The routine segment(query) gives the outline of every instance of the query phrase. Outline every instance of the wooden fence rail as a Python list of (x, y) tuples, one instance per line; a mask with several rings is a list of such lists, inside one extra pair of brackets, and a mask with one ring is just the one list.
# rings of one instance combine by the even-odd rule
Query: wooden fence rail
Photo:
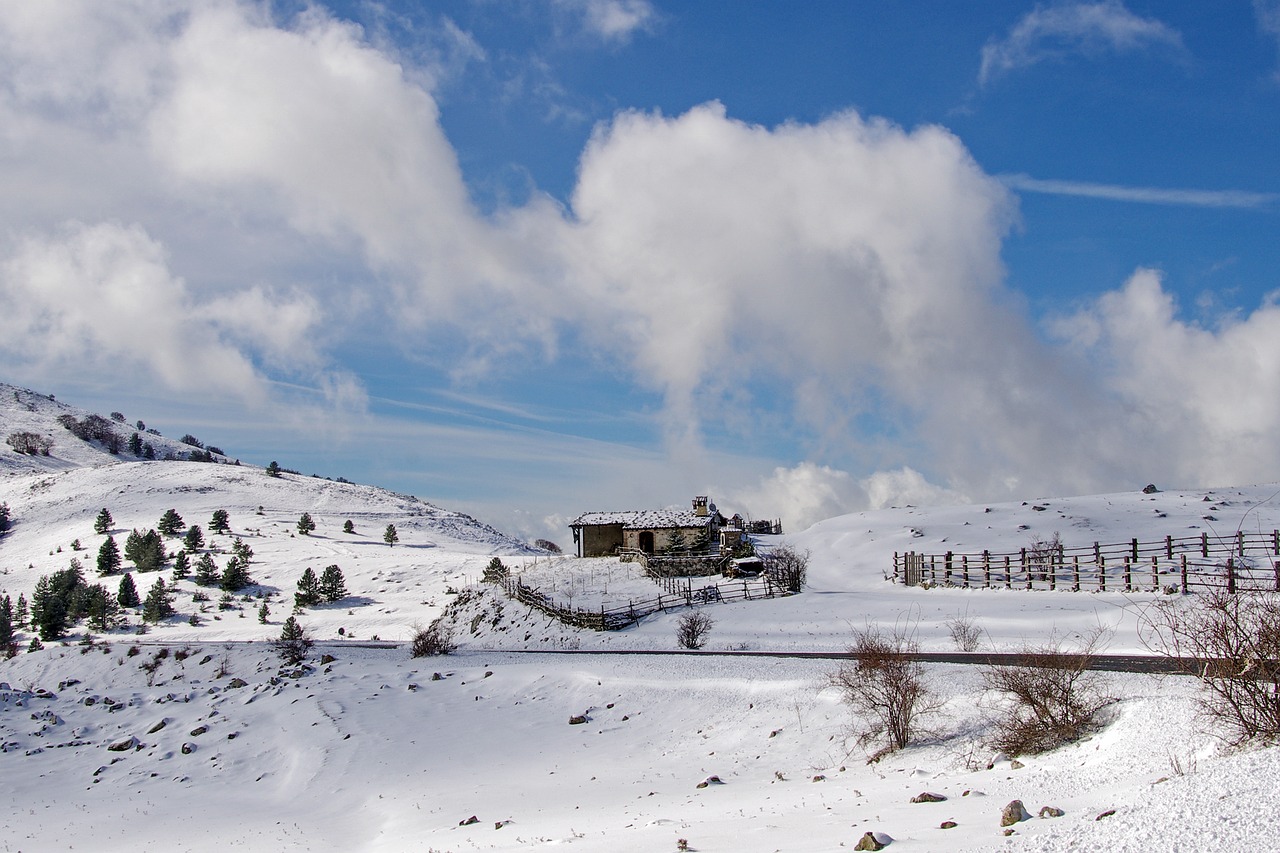
[(894, 553), (893, 582), (909, 585), (938, 585), (968, 588), (1042, 589), (1187, 592), (1194, 587), (1224, 588), (1229, 592), (1280, 592), (1280, 531), (1250, 534), (1241, 531), (1227, 538), (1211, 538), (1206, 534), (1145, 542), (1133, 538), (1130, 542), (1072, 548), (1035, 546), (1015, 552), (1000, 552), (925, 554), (913, 552)]
[(771, 598), (789, 594), (767, 578), (762, 578), (764, 589), (758, 582), (754, 585), (745, 580), (709, 585), (694, 589), (689, 579), (663, 578), (661, 582), (664, 591), (655, 598), (629, 602), (626, 606), (588, 610), (564, 606), (533, 587), (526, 586), (516, 577), (507, 577), (498, 581), (507, 596), (539, 610), (568, 625), (599, 631), (621, 630), (654, 613), (689, 607), (744, 600)]

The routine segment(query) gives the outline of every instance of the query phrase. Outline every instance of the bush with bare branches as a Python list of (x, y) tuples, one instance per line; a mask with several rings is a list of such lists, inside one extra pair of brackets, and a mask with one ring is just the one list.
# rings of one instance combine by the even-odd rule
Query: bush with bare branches
[(438, 618), (427, 627), (415, 626), (411, 644), (411, 656), (415, 658), (431, 656), (447, 655), (456, 650), (456, 645), (453, 641), (451, 628)]
[(1253, 739), (1280, 740), (1280, 595), (1232, 594), (1220, 589), (1191, 598), (1158, 599), (1146, 608), (1139, 623), (1143, 641), (1150, 650), (1181, 662), (1185, 671), (1199, 679), (1204, 690), (1199, 703), (1206, 718), (1224, 727), (1229, 744), (1237, 745)]
[(677, 625), (676, 637), (679, 644), (682, 648), (693, 650), (701, 649), (706, 643), (711, 629), (714, 624), (714, 620), (702, 610), (691, 610), (682, 615)]
[(791, 593), (800, 593), (806, 580), (810, 555), (808, 551), (799, 551), (788, 545), (782, 545), (764, 552), (760, 555), (766, 574), (772, 581)]
[(891, 634), (873, 625), (854, 632), (854, 640), (849, 650), (853, 660), (842, 663), (838, 671), (829, 676), (831, 684), (841, 690), (854, 715), (860, 745), (865, 746), (883, 738), (887, 742), (882, 753), (905, 748), (919, 732), (920, 721), (941, 707), (942, 701), (926, 684), (923, 665), (916, 658), (919, 648), (912, 626), (899, 626)]
[(1081, 637), (1077, 643), (1069, 645), (1062, 637), (1054, 635), (1042, 645), (1026, 648), (1013, 663), (988, 665), (983, 671), (983, 686), (999, 697), (994, 717), (994, 733), (990, 742), (993, 747), (1011, 756), (1043, 753), (1072, 742), (1096, 730), (1098, 714), (1113, 699), (1104, 692), (1100, 674), (1090, 669), (1093, 659), (1105, 644), (1108, 632), (1099, 627)]
[(965, 613), (956, 616), (946, 621), (950, 638), (957, 648), (966, 653), (974, 653), (981, 647), (982, 630), (977, 624), (974, 618)]

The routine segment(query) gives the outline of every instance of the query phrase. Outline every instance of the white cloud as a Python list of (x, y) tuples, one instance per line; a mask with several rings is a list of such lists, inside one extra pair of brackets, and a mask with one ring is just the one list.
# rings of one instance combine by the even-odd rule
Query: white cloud
[(761, 479), (757, 486), (737, 490), (728, 496), (731, 507), (745, 509), (753, 519), (781, 519), (785, 532), (798, 532), (823, 519), (867, 508), (867, 494), (860, 484), (847, 472), (809, 462), (804, 462), (792, 468), (777, 467), (770, 476)]
[(1155, 47), (1182, 50), (1180, 33), (1155, 19), (1136, 16), (1117, 0), (1095, 3), (1069, 3), (1046, 7), (1038, 6), (1018, 21), (1004, 39), (992, 39), (983, 47), (979, 81), (984, 84), (1003, 73), (1033, 65), (1047, 59), (1078, 53), (1092, 55), (1106, 51), (1120, 53)]
[[(1253, 0), (1253, 5), (1258, 26), (1262, 33), (1275, 39), (1280, 47), (1280, 0)], [(1275, 72), (1275, 76), (1280, 80), (1280, 70)]]
[(1059, 195), (1075, 196), (1141, 203), (1251, 209), (1268, 205), (1280, 198), (1277, 194), (1232, 190), (1205, 190), (1122, 186), (1073, 181), (1038, 179), (1022, 174), (1008, 174), (999, 176), (1004, 184), (1014, 190)]
[(656, 11), (649, 0), (555, 0), (557, 6), (581, 16), (583, 30), (606, 42), (626, 42), (637, 32), (646, 30), (652, 26), (657, 17)]
[(910, 505), (917, 506), (965, 504), (970, 499), (962, 493), (931, 483), (919, 472), (906, 466), (897, 470), (877, 472), (861, 481), (861, 486), (866, 492), (870, 509), (881, 509), (889, 507)]

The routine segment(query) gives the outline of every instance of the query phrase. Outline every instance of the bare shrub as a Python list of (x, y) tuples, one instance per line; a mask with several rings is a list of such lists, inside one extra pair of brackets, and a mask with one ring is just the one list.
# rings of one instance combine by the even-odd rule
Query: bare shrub
[(807, 572), (810, 556), (808, 551), (798, 551), (788, 545), (782, 545), (760, 555), (766, 574), (772, 581), (791, 593), (800, 593), (807, 578)]
[(1190, 599), (1177, 598), (1156, 600), (1143, 611), (1139, 627), (1144, 644), (1153, 651), (1181, 662), (1184, 671), (1199, 678), (1203, 691), (1199, 701), (1202, 714), (1225, 730), (1228, 742), (1233, 746), (1255, 739), (1274, 740), (1280, 738), (1280, 595), (1230, 594), (1219, 589)]
[(1104, 692), (1100, 674), (1090, 670), (1090, 665), (1107, 637), (1107, 631), (1099, 626), (1072, 645), (1056, 635), (1041, 645), (1025, 649), (1013, 663), (988, 665), (983, 671), (984, 688), (998, 695), (999, 703), (993, 719), (994, 733), (990, 741), (993, 747), (1011, 756), (1043, 753), (1079, 739), (1097, 729), (1099, 711), (1113, 700)]
[(830, 683), (841, 690), (854, 715), (859, 742), (863, 747), (882, 739), (887, 741), (882, 753), (905, 748), (917, 734), (921, 720), (941, 707), (942, 701), (926, 684), (923, 664), (916, 659), (919, 649), (912, 626), (900, 625), (891, 634), (873, 625), (854, 633), (854, 640), (849, 650), (852, 660), (841, 664), (839, 670), (829, 676)]
[(711, 629), (714, 625), (714, 620), (702, 610), (691, 610), (682, 615), (677, 625), (676, 636), (678, 644), (683, 648), (693, 650), (701, 649), (706, 644)]
[(456, 650), (456, 645), (452, 639), (452, 630), (440, 619), (436, 619), (428, 627), (415, 626), (413, 637), (411, 641), (411, 657), (415, 658), (431, 656), (447, 655)]
[(950, 638), (959, 650), (968, 653), (976, 652), (981, 646), (982, 629), (977, 626), (975, 619), (966, 613), (954, 617), (945, 623), (949, 631)]
[(1049, 573), (1053, 572), (1063, 546), (1060, 533), (1055, 531), (1051, 538), (1045, 538), (1038, 535), (1032, 537), (1026, 551), (1028, 569), (1037, 580), (1044, 580)]

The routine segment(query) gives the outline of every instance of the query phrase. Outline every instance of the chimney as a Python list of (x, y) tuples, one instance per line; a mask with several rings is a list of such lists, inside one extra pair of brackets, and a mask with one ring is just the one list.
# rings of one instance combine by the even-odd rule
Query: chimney
[(708, 507), (709, 500), (707, 496), (696, 496), (692, 502), (693, 510), (696, 516), (701, 517), (708, 517)]

